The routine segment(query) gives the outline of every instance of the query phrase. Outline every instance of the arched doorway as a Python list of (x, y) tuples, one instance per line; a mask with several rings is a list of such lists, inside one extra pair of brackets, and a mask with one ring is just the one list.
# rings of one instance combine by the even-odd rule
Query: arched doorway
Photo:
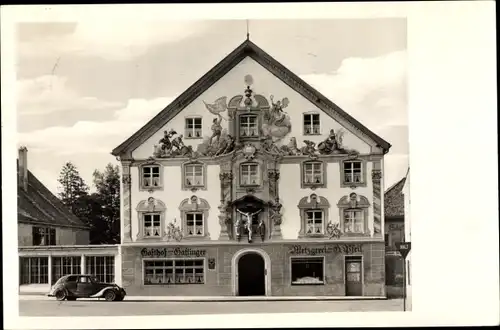
[(237, 291), (239, 296), (255, 296), (266, 295), (266, 270), (264, 258), (259, 254), (255, 252), (250, 252), (243, 255), (239, 258), (237, 266), (238, 268), (238, 279), (237, 283), (238, 289)]

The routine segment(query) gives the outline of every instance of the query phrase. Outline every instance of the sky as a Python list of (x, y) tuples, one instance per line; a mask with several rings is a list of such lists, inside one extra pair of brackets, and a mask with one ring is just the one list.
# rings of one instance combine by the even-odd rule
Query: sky
[[(245, 20), (188, 20), (145, 22), (90, 20), (83, 19), (74, 23), (22, 23), (17, 26), (17, 90), (18, 144), (28, 146), (28, 167), (52, 192), (58, 193), (57, 178), (64, 163), (70, 161), (74, 163), (85, 181), (91, 186), (93, 170), (103, 168), (109, 163), (118, 164), (111, 151), (141, 127), (246, 39), (247, 25)], [(390, 143), (392, 147), (385, 158), (385, 187), (389, 187), (405, 176), (408, 164), (407, 44), (406, 19), (265, 20), (249, 20), (250, 39), (256, 44), (363, 124)]]

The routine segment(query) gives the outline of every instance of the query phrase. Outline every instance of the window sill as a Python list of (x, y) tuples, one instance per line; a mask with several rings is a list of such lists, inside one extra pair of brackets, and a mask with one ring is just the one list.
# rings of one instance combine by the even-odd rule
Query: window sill
[(323, 134), (320, 133), (304, 133), (303, 136), (319, 136)]
[(195, 282), (197, 283), (150, 283), (146, 284), (146, 283), (142, 284), (145, 286), (167, 286), (184, 285), (201, 285), (206, 283)]
[(318, 283), (293, 283), (292, 281), (291, 285), (294, 286), (312, 286), (325, 285), (325, 283), (324, 282)]
[(197, 190), (206, 190), (206, 186), (204, 185), (200, 185), (198, 186), (183, 186), (183, 190), (192, 190), (190, 191)]
[(148, 187), (142, 186), (138, 189), (140, 189), (140, 191), (158, 191), (163, 190), (163, 186), (158, 186)]
[(303, 234), (298, 236), (299, 239), (323, 239), (327, 237), (327, 235), (323, 234)]
[(190, 137), (184, 136), (183, 139), (186, 140), (202, 140), (203, 138), (203, 136), (197, 137)]
[(341, 182), (341, 187), (344, 188), (351, 188), (362, 187), (366, 187), (367, 185), (367, 183), (365, 182), (358, 182), (354, 183), (346, 182)]
[(183, 236), (183, 239), (190, 240), (208, 240), (210, 239), (210, 235), (208, 234), (204, 235), (187, 235)]
[(366, 237), (370, 236), (370, 233), (366, 232), (344, 232), (343, 231), (342, 236), (351, 237)]

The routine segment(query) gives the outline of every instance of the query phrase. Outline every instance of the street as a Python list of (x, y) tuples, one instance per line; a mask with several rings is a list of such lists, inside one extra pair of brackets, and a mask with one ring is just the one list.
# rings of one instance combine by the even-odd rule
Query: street
[(383, 311), (403, 311), (403, 299), (380, 300), (338, 301), (259, 301), (199, 302), (143, 301), (125, 300), (121, 302), (107, 302), (103, 300), (95, 300), (67, 301), (59, 302), (55, 300), (19, 300), (19, 316), (88, 316), (163, 315), (174, 315), (236, 313), (307, 313), (330, 312)]

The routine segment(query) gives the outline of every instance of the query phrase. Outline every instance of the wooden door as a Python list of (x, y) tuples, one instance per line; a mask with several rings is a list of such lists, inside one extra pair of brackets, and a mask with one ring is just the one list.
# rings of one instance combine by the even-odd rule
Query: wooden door
[(346, 279), (345, 277), (346, 289), (346, 296), (362, 296), (362, 262), (361, 257), (346, 257), (345, 262), (345, 273)]

